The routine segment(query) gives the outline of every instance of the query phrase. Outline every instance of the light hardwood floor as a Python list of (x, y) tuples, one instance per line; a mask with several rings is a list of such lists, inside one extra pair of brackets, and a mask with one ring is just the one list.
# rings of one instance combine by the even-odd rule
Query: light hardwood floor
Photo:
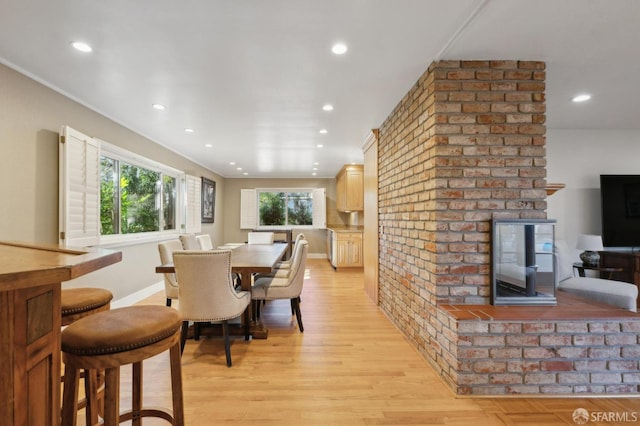
[[(222, 339), (215, 337), (203, 338), (199, 341), (188, 340), (183, 357), (184, 397), (187, 426), (204, 426), (228, 423), (240, 425), (567, 425), (573, 425), (572, 414), (576, 408), (584, 408), (591, 412), (610, 412), (639, 417), (635, 423), (640, 424), (640, 398), (457, 398), (442, 381), (426, 361), (410, 346), (382, 312), (370, 302), (363, 290), (362, 272), (346, 271), (335, 272), (325, 260), (311, 259), (307, 261), (308, 276), (304, 285), (301, 307), (305, 332), (300, 334), (287, 301), (268, 302), (263, 311), (263, 321), (269, 329), (269, 339), (245, 341), (240, 337), (233, 340), (231, 347), (233, 367), (226, 368)], [(170, 407), (168, 357), (163, 354), (145, 362), (145, 403)], [(128, 368), (123, 368), (122, 410), (128, 403)], [(164, 295), (160, 293), (140, 303), (149, 304), (164, 304)], [(627, 422), (604, 421), (599, 423), (590, 421), (590, 425), (635, 424)], [(162, 425), (166, 422), (145, 419), (144, 425)]]

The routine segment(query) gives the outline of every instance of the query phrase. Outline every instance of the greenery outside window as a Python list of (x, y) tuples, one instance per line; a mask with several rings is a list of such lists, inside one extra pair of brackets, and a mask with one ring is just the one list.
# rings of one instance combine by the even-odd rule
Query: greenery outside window
[(313, 197), (311, 191), (288, 192), (280, 191), (268, 191), (258, 190), (259, 216), (259, 226), (312, 226), (313, 222), (312, 214), (313, 210)]
[(176, 201), (177, 181), (176, 177), (166, 175), (162, 173), (106, 156), (100, 156), (100, 209), (101, 235), (127, 234), (176, 229)]

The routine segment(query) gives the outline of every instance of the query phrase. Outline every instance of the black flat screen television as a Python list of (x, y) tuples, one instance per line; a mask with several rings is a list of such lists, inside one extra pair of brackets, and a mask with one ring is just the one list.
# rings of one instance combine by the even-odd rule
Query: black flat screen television
[(600, 175), (602, 226), (603, 246), (608, 247), (640, 247), (640, 175)]

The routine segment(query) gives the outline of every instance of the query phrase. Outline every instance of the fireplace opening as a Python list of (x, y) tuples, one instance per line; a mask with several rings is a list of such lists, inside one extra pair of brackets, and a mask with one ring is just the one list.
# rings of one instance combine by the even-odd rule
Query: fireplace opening
[(492, 305), (556, 305), (555, 287), (556, 275), (554, 256), (555, 228), (555, 221), (548, 220), (502, 219), (493, 219), (492, 225), (491, 275), (492, 279)]

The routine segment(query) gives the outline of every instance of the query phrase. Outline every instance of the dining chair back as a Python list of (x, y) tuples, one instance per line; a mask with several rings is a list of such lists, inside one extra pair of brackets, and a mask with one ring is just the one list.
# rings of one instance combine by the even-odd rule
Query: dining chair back
[(209, 234), (202, 234), (196, 236), (196, 239), (201, 250), (212, 250), (214, 247), (212, 240)]
[(290, 269), (293, 261), (293, 257), (296, 252), (297, 249), (300, 241), (305, 239), (305, 237), (303, 233), (298, 233), (300, 234), (297, 234), (293, 244), (292, 254), (290, 258), (286, 260), (281, 261), (277, 264), (277, 268), (280, 269)]
[[(230, 345), (228, 327), (228, 320), (241, 316), (251, 302), (250, 292), (235, 290), (231, 277), (231, 250), (210, 250), (206, 251), (198, 250), (175, 251), (173, 257), (176, 274), (179, 284), (179, 310), (183, 318), (182, 341), (182, 350), (184, 348), (189, 322), (202, 323), (217, 321), (222, 322), (226, 358), (228, 367), (232, 364), (230, 352)], [(245, 323), (245, 340), (249, 339), (249, 324)]]
[(199, 250), (200, 246), (196, 238), (195, 234), (183, 234), (179, 236), (179, 239), (182, 244), (183, 251), (184, 250)]
[[(161, 264), (171, 263), (173, 260), (173, 252), (183, 250), (181, 241), (177, 239), (169, 240), (159, 243), (158, 246)], [(166, 306), (171, 306), (172, 300), (178, 299), (178, 283), (174, 273), (164, 273), (164, 283), (166, 299)]]
[(274, 232), (248, 232), (248, 244), (274, 244)]

